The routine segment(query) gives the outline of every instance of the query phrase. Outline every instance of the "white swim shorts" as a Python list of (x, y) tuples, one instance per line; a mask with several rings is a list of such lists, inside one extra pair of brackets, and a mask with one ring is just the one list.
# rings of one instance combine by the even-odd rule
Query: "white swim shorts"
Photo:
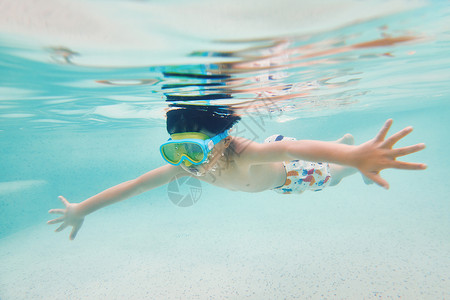
[[(312, 162), (300, 160), (295, 160), (288, 162), (283, 162), (286, 172), (286, 181), (282, 186), (272, 189), (278, 193), (287, 194), (295, 193), (300, 194), (306, 190), (319, 191), (323, 189), (329, 185), (331, 180), (329, 165), (328, 163)], [(291, 141), (296, 140), (295, 138), (287, 137), (280, 135), (272, 135), (265, 140), (264, 143), (269, 143), (279, 141)]]

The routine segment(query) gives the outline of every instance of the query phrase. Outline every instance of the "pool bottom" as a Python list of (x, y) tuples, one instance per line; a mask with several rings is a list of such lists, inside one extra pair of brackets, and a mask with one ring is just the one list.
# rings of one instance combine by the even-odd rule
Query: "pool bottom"
[(207, 187), (203, 199), (191, 208), (177, 208), (169, 200), (153, 203), (145, 196), (130, 205), (119, 204), (117, 209), (107, 209), (89, 216), (75, 241), (68, 241), (68, 230), (55, 234), (50, 226), (39, 225), (0, 240), (0, 255), (1, 275), (0, 294), (2, 299), (64, 299), (229, 298), (271, 299), (278, 298), (343, 298), (356, 299), (405, 298), (438, 299), (448, 297), (449, 265), (447, 254), (450, 246), (446, 238), (448, 226), (444, 212), (428, 211), (420, 208), (421, 202), (403, 197), (399, 184), (389, 192), (362, 185), (360, 177), (354, 176), (341, 186), (318, 193), (305, 194), (301, 197), (276, 195), (269, 192), (251, 195), (241, 200), (235, 198), (236, 193), (225, 191), (219, 195)]

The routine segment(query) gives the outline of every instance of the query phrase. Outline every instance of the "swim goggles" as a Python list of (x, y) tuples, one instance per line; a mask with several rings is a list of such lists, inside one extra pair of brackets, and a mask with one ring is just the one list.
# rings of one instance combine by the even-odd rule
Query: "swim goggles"
[(185, 164), (188, 166), (192, 164), (196, 165), (200, 165), (207, 159), (209, 152), (213, 149), (214, 145), (218, 144), (220, 141), (228, 136), (228, 132), (225, 131), (211, 138), (210, 138), (205, 134), (198, 132), (188, 132), (172, 134), (170, 139), (159, 147), (162, 156), (169, 164), (176, 165), (180, 165), (185, 160)]

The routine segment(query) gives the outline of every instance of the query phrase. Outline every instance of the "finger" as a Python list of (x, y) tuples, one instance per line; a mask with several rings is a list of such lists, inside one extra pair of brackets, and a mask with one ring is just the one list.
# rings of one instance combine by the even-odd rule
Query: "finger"
[(414, 170), (423, 170), (427, 168), (427, 165), (422, 163), (414, 163), (398, 161), (395, 161), (392, 166), (392, 167), (397, 169)]
[(81, 224), (77, 226), (74, 226), (69, 237), (70, 240), (74, 240), (77, 234), (81, 227)]
[(52, 209), (48, 211), (48, 213), (53, 214), (64, 214), (65, 212), (65, 210), (63, 209)]
[(421, 143), (422, 144), (418, 144), (406, 147), (396, 149), (392, 150), (392, 155), (393, 153), (394, 157), (399, 157), (414, 153), (422, 150), (425, 148), (425, 144)]
[(61, 218), (58, 218), (48, 221), (47, 224), (54, 224), (59, 223), (64, 221), (64, 217), (59, 217)]
[(393, 121), (392, 119), (388, 119), (385, 123), (384, 125), (377, 135), (375, 139), (375, 140), (380, 141), (384, 141), (385, 138), (391, 126)]
[(375, 173), (365, 173), (364, 175), (380, 186), (386, 189), (389, 189), (389, 185), (387, 181), (382, 178), (379, 174)]
[(396, 143), (407, 135), (412, 132), (413, 128), (410, 126), (409, 126), (398, 132), (393, 135), (386, 140), (383, 144), (383, 146), (388, 146), (386, 147), (392, 148), (394, 145)]
[(62, 225), (58, 227), (55, 231), (55, 232), (59, 232), (63, 230), (68, 226), (67, 223), (62, 223), (64, 224), (60, 224)]
[(71, 204), (62, 196), (60, 196), (58, 197), (65, 206), (66, 207), (67, 207)]

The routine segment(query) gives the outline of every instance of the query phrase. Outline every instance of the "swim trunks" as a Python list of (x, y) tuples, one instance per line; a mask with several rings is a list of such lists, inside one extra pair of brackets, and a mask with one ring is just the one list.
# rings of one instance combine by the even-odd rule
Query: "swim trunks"
[[(272, 190), (284, 194), (290, 194), (295, 193), (300, 194), (306, 190), (319, 191), (323, 189), (329, 185), (331, 180), (330, 169), (328, 163), (312, 162), (300, 160), (295, 160), (288, 162), (283, 162), (286, 172), (286, 179), (285, 184)], [(292, 141), (296, 140), (295, 138), (287, 137), (280, 135), (272, 135), (265, 140), (264, 143), (269, 143), (279, 141)]]

